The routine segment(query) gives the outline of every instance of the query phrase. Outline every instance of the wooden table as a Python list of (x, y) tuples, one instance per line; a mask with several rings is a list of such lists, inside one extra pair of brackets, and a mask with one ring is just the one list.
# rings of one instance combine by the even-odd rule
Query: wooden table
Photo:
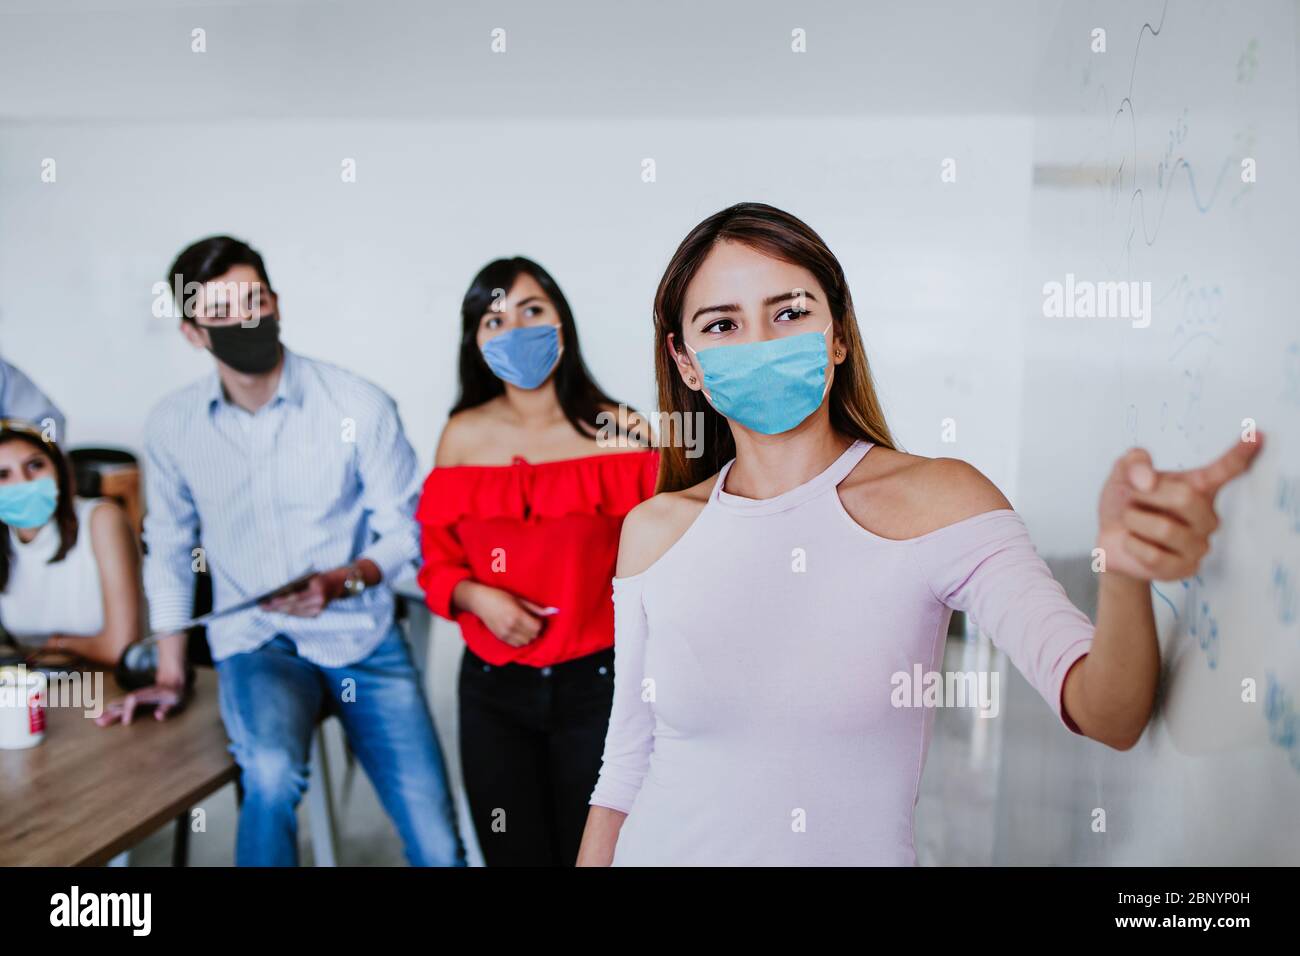
[[(238, 776), (237, 768), (227, 749), (229, 743), (219, 714), (215, 671), (199, 668), (194, 693), (183, 712), (160, 723), (148, 712), (128, 726), (100, 728), (78, 708), (47, 708), (47, 732), (44, 742), (29, 750), (0, 750), (0, 865), (103, 865)], [(104, 696), (109, 700), (125, 696), (110, 674), (104, 674)]]

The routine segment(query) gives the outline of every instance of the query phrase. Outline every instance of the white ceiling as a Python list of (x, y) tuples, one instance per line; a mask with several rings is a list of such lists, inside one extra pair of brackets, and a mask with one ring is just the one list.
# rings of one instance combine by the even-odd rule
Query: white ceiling
[[(849, 0), (691, 0), (447, 3), (262, 0), (238, 3), (65, 0), (0, 0), (0, 123), (139, 120), (157, 122), (247, 118), (423, 118), (538, 115), (734, 115), (1027, 113), (1042, 27), (1060, 0), (868, 2)], [(507, 30), (507, 54), (489, 52), (490, 31), (498, 26)], [(807, 54), (789, 52), (793, 28), (807, 30)], [(191, 30), (206, 30), (207, 53), (191, 53)]]

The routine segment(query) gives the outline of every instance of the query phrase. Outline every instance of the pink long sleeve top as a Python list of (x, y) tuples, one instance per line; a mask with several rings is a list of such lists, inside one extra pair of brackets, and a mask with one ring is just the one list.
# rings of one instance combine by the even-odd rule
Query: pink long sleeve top
[(639, 575), (615, 579), (615, 693), (599, 778), (590, 803), (627, 813), (613, 855), (615, 865), (914, 865), (913, 813), (934, 719), (934, 706), (901, 706), (899, 674), (940, 671), (951, 609), (967, 611), (1041, 694), (1066, 728), (1078, 733), (1061, 706), (1066, 672), (1090, 649), (1094, 626), (1069, 600), (1036, 552), (1020, 517), (1008, 508), (987, 512), (912, 539), (886, 539), (862, 528), (844, 508), (836, 488), (872, 446), (859, 440), (820, 475), (772, 499), (749, 499), (727, 493), (725, 465), (700, 516), (660, 559)]

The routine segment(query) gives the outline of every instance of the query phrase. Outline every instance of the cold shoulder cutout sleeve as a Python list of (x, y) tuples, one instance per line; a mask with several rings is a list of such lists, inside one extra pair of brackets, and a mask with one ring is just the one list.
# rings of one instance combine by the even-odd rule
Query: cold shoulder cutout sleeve
[(1069, 731), (1081, 733), (1064, 708), (1061, 697), (1065, 678), (1071, 666), (1090, 651), (1095, 627), (1085, 614), (1073, 605), (1036, 550), (1021, 517), (1007, 508), (980, 514), (912, 541), (913, 552), (935, 598), (949, 607), (967, 613), (1006, 655), (1046, 701)]

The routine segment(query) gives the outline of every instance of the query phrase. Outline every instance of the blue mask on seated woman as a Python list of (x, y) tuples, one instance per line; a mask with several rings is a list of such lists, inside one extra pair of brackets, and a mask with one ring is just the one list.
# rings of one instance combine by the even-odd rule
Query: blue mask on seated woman
[(700, 352), (687, 345), (703, 371), (706, 397), (721, 415), (759, 433), (774, 435), (793, 429), (819, 408), (829, 388), (826, 373), (828, 351), (825, 336), (834, 323), (830, 323), (821, 333), (811, 332), (758, 342), (713, 347)]
[(544, 383), (558, 362), (562, 349), (559, 343), (559, 327), (555, 325), (542, 325), (515, 328), (501, 334), (486, 342), (481, 349), (484, 360), (498, 378), (524, 389), (536, 389)]
[(52, 477), (44, 476), (30, 481), (0, 486), (0, 521), (12, 527), (26, 529), (41, 527), (53, 517), (57, 505), (58, 489), (56, 481)]

